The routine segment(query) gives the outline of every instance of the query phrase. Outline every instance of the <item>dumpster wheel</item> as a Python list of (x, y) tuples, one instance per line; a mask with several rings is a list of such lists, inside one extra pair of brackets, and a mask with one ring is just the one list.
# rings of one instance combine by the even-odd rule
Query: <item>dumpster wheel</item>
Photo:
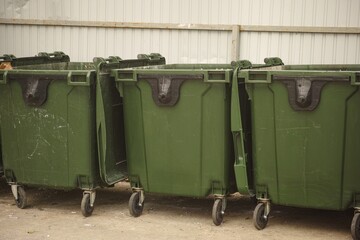
[(26, 207), (27, 200), (26, 193), (23, 187), (22, 186), (18, 186), (17, 189), (17, 200), (15, 197), (15, 202), (18, 208), (23, 209)]
[(260, 204), (259, 202), (255, 208), (253, 215), (253, 219), (254, 225), (256, 228), (256, 229), (261, 230), (265, 228), (268, 222), (268, 217), (265, 213), (265, 211), (266, 203), (261, 202)]
[(223, 221), (224, 212), (223, 207), (223, 202), (222, 204), (223, 199), (217, 198), (219, 199), (216, 199), (213, 205), (212, 213), (212, 217), (213, 223), (217, 226), (219, 226)]
[(355, 212), (354, 216), (352, 220), (351, 227), (351, 233), (354, 240), (360, 240), (360, 212)]
[(140, 198), (141, 192), (139, 191), (135, 191), (137, 192), (133, 192), (129, 200), (129, 211), (132, 216), (137, 217), (141, 215), (143, 210), (144, 204), (144, 202), (140, 203)]
[(81, 210), (84, 217), (88, 217), (91, 216), (94, 209), (94, 206), (91, 206), (90, 199), (90, 194), (88, 193), (84, 193), (83, 196), (81, 203)]

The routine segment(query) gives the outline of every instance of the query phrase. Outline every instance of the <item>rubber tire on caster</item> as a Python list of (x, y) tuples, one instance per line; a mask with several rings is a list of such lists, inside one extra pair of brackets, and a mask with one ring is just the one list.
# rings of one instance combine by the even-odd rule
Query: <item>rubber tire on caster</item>
[(81, 208), (82, 214), (84, 217), (88, 217), (91, 216), (94, 209), (94, 206), (91, 206), (90, 203), (90, 195), (89, 193), (85, 193), (84, 195), (83, 193), (83, 197), (81, 203)]
[(26, 193), (23, 187), (22, 186), (18, 186), (17, 190), (18, 194), (18, 198), (17, 200), (15, 199), (16, 206), (21, 209), (24, 209), (25, 208), (27, 204), (27, 200)]
[(144, 205), (144, 201), (141, 205), (139, 205), (140, 197), (141, 192), (133, 192), (129, 200), (129, 210), (130, 214), (134, 217), (138, 217), (142, 214)]
[(213, 223), (217, 226), (218, 226), (223, 222), (223, 218), (224, 214), (222, 212), (222, 199), (216, 199), (213, 205), (212, 213), (212, 217)]
[(263, 203), (258, 203), (256, 207), (253, 214), (253, 222), (256, 229), (261, 230), (265, 228), (268, 222), (268, 218), (266, 217), (265, 216), (265, 204)]
[(358, 213), (355, 213), (353, 219), (352, 218), (351, 229), (351, 233), (354, 240), (360, 240), (360, 212), (356, 212)]

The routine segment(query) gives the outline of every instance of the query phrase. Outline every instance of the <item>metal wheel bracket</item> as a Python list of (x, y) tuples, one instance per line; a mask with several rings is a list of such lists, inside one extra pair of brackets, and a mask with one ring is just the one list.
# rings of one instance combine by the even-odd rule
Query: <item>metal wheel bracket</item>
[(354, 214), (359, 213), (360, 213), (360, 207), (354, 207)]
[(225, 196), (223, 195), (214, 195), (215, 199), (216, 201), (216, 199), (220, 199), (222, 204), (221, 214), (224, 215), (225, 213), (225, 212), (227, 205), (227, 200)]
[(143, 189), (141, 188), (132, 188), (133, 192), (139, 192), (140, 194), (139, 201), (138, 205), (139, 203), (139, 206), (143, 206), (142, 205), (145, 200), (145, 194)]
[(96, 196), (96, 191), (85, 191), (84, 190), (83, 195), (88, 194), (90, 195), (90, 206), (93, 207), (95, 202)]
[(12, 184), (11, 186), (11, 190), (15, 199), (18, 200), (18, 186), (20, 185)]
[(271, 209), (270, 199), (261, 198), (257, 200), (259, 201), (259, 202), (264, 204), (265, 205), (265, 209), (264, 216), (266, 219), (270, 213)]
[(140, 191), (139, 206), (142, 206), (145, 199), (145, 195), (143, 190)]
[(270, 204), (270, 202), (266, 202), (268, 203), (265, 203), (265, 210), (264, 215), (265, 213), (264, 217), (267, 218), (270, 213), (271, 209)]

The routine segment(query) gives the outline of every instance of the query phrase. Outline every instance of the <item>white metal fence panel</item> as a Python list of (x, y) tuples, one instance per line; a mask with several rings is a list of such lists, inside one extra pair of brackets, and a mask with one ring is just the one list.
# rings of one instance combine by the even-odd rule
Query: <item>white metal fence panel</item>
[[(228, 24), (251, 25), (349, 27), (360, 27), (360, 0), (260, 0), (135, 0), (130, 1), (122, 0), (0, 0), (0, 18), (15, 19), (69, 20), (76, 21), (102, 21), (158, 23), (201, 24)], [(82, 27), (40, 26), (0, 25), (0, 34), (3, 38), (0, 48), (0, 54), (11, 53), (17, 56), (23, 56), (34, 55), (41, 51), (50, 51), (61, 50), (70, 55), (73, 61), (89, 61), (96, 56), (118, 55), (124, 58), (133, 58), (139, 53), (159, 52), (165, 56), (169, 63), (180, 63), (207, 62), (211, 63), (230, 62), (231, 58), (231, 32), (172, 30), (152, 30)], [(295, 64), (300, 63), (360, 63), (360, 34), (325, 34), (242, 32), (240, 36), (240, 58), (260, 63), (266, 56), (279, 56), (287, 63)]]

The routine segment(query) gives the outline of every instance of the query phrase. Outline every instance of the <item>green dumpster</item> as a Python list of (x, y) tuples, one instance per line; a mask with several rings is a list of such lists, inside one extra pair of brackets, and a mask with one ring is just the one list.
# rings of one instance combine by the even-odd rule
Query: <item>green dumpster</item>
[(129, 201), (130, 214), (134, 216), (139, 216), (143, 210), (144, 202), (144, 192), (197, 197), (201, 197), (214, 194), (216, 200), (214, 204), (214, 222), (219, 226), (225, 207), (225, 196), (230, 190), (230, 169), (232, 157), (229, 113), (230, 101), (230, 80), (232, 73), (232, 65), (168, 65), (120, 70), (112, 70), (119, 90), (123, 95), (126, 149), (130, 182), (134, 192)]
[[(360, 109), (358, 105), (360, 101), (360, 65), (292, 65), (252, 70), (243, 70), (238, 72), (238, 88), (233, 84), (232, 107), (232, 128), (236, 151), (238, 158), (243, 159), (242, 164), (235, 165), (237, 184), (240, 192), (255, 194), (259, 202), (254, 212), (254, 223), (257, 229), (262, 229), (266, 226), (270, 209), (270, 202), (281, 205), (319, 209), (342, 210), (352, 207), (357, 210), (353, 220), (352, 233), (355, 239), (359, 239), (360, 177), (358, 171), (360, 167), (360, 135), (356, 133), (360, 132)], [(239, 98), (239, 89), (244, 89), (244, 83), (249, 97), (249, 116), (241, 119), (238, 109), (246, 113), (246, 109), (241, 109), (246, 104), (246, 100)], [(248, 161), (253, 163), (253, 177), (247, 175), (249, 171), (245, 171)], [(250, 126), (252, 137), (244, 136), (241, 132), (249, 132)], [(252, 142), (251, 149), (244, 146), (243, 142)]]
[[(0, 69), (5, 69), (3, 68), (10, 69), (16, 67), (30, 65), (34, 65), (48, 63), (67, 62), (71, 61), (70, 60), (69, 56), (63, 53), (64, 52), (57, 52), (51, 53), (41, 52), (37, 54), (39, 55), (32, 57), (28, 57), (16, 58), (14, 55), (10, 54), (6, 54), (2, 56), (0, 56)], [(3, 174), (2, 154), (0, 154), (0, 176), (4, 175)], [(1, 150), (1, 138), (0, 140), (0, 152)]]
[[(117, 57), (107, 59), (95, 58), (95, 63), (76, 63), (72, 62), (44, 64), (18, 67), (12, 70), (0, 70), (0, 96), (1, 136), (4, 171), (5, 178), (11, 186), (17, 206), (21, 208), (26, 207), (26, 195), (23, 186), (34, 186), (50, 188), (68, 189), (79, 188), (84, 190), (81, 206), (83, 216), (90, 216), (94, 207), (96, 187), (110, 186), (126, 178), (126, 163), (123, 153), (117, 149), (106, 147), (114, 143), (123, 142), (121, 134), (116, 135), (102, 127), (107, 124), (102, 121), (101, 115), (111, 115), (115, 121), (122, 121), (119, 114), (112, 114), (107, 112), (121, 108), (119, 97), (112, 95), (111, 85), (102, 88), (107, 89), (110, 97), (104, 99), (112, 102), (105, 103), (99, 102), (96, 96), (100, 90), (99, 83), (105, 81), (109, 74), (109, 67), (119, 68), (151, 64), (149, 59), (129, 60), (122, 60)], [(122, 129), (116, 129), (116, 134)]]

